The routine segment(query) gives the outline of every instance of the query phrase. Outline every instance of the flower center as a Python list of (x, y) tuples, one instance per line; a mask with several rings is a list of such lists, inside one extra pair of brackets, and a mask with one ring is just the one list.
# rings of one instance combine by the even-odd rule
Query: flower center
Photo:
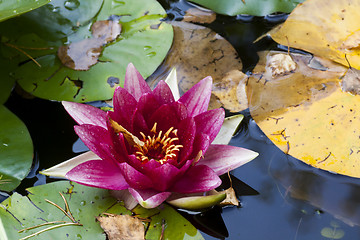
[(153, 159), (163, 164), (170, 159), (175, 160), (177, 159), (177, 155), (182, 145), (178, 145), (179, 138), (177, 136), (177, 130), (172, 127), (164, 133), (160, 130), (158, 134), (156, 130), (157, 123), (156, 122), (150, 132), (153, 133), (152, 136), (145, 136), (145, 134), (141, 132), (140, 133), (143, 138), (142, 141), (145, 144), (141, 145), (135, 145), (136, 150), (137, 150), (135, 154), (138, 159), (143, 162), (146, 162)]

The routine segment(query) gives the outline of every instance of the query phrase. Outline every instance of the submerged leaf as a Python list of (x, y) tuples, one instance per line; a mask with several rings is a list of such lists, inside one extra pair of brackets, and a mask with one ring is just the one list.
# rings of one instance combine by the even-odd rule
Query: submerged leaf
[(271, 33), (271, 37), (280, 44), (304, 50), (312, 53), (317, 56), (330, 59), (348, 67), (347, 59), (351, 66), (358, 69), (360, 68), (360, 20), (359, 22), (360, 15), (358, 10), (360, 9), (360, 2), (356, 0), (339, 0), (335, 1), (319, 0), (308, 0), (296, 7), (282, 26), (275, 31)]
[(346, 72), (346, 68), (322, 59), (315, 59), (310, 55), (290, 54), (297, 66), (296, 71), (273, 77), (266, 65), (266, 59), (279, 52), (263, 52), (260, 56), (259, 64), (255, 67), (253, 76), (249, 78), (247, 93), (251, 115), (262, 130), (281, 150), (315, 167), (334, 172), (355, 177), (360, 177), (360, 165), (358, 160), (360, 155), (359, 129), (360, 121), (358, 114), (360, 102), (360, 96), (351, 94), (347, 92), (343, 92), (340, 85), (341, 79)]
[(182, 21), (187, 22), (198, 23), (202, 24), (207, 23), (212, 23), (216, 18), (216, 14), (215, 12), (204, 9), (201, 9), (193, 7), (188, 9), (185, 14)]

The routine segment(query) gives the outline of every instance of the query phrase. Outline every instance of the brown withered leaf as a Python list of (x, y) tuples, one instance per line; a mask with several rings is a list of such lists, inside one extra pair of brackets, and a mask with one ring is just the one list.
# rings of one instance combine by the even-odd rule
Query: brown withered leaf
[(141, 220), (135, 217), (127, 215), (121, 215), (107, 214), (107, 216), (100, 216), (96, 218), (99, 222), (101, 227), (106, 233), (109, 240), (144, 240), (145, 233), (145, 229), (143, 224)]
[(60, 46), (58, 50), (58, 56), (63, 65), (69, 68), (76, 70), (88, 70), (92, 66), (98, 62), (98, 59), (102, 51), (104, 45), (116, 39), (120, 35), (121, 31), (121, 25), (117, 21), (107, 20), (102, 21), (98, 21), (93, 24), (91, 28), (93, 38), (85, 39), (81, 41), (72, 43), (68, 45)]
[(221, 82), (215, 82), (212, 91), (213, 95), (215, 95), (222, 106), (231, 111), (236, 112), (241, 111), (248, 108), (248, 103), (246, 95), (246, 83), (248, 76), (240, 71), (238, 70), (233, 70), (226, 73)]
[(197, 8), (193, 7), (195, 8), (190, 8), (186, 11), (182, 21), (187, 22), (198, 23), (202, 24), (207, 23), (212, 23), (216, 18), (216, 13), (210, 10), (205, 9), (201, 9)]
[[(174, 42), (164, 62), (152, 76), (148, 80), (149, 84), (154, 86), (159, 79), (165, 79), (173, 67), (176, 67), (180, 91), (185, 92), (202, 79), (208, 76), (213, 77), (214, 86), (221, 83), (224, 77), (232, 70), (242, 70), (242, 65), (241, 61), (232, 45), (225, 39), (210, 29), (205, 27), (189, 23), (181, 22), (171, 22), (174, 28)], [(210, 103), (211, 107), (218, 107), (219, 99), (213, 95)], [(231, 91), (230, 87), (223, 85), (224, 91)], [(232, 86), (237, 83), (233, 83), (228, 79), (229, 84)]]
[(101, 39), (92, 38), (94, 39), (86, 39), (79, 42), (75, 42), (70, 44), (66, 46), (60, 46), (58, 50), (58, 56), (62, 63), (64, 65), (69, 68), (76, 70), (88, 70), (92, 66), (97, 63), (99, 55), (101, 54), (102, 48), (103, 43)]
[(226, 193), (226, 197), (219, 205), (221, 206), (225, 206), (230, 205), (239, 206), (239, 201), (236, 196), (236, 194), (233, 188), (231, 187), (223, 191), (219, 192), (220, 193)]
[(94, 38), (101, 39), (103, 39), (105, 44), (115, 40), (120, 34), (121, 32), (121, 24), (120, 24), (116, 21), (108, 20), (104, 20), (106, 21), (98, 21), (94, 23), (91, 27), (92, 34)]
[(341, 84), (342, 90), (346, 92), (350, 92), (352, 94), (356, 95), (360, 95), (360, 71), (356, 69), (352, 68), (349, 68), (346, 74), (343, 78)]

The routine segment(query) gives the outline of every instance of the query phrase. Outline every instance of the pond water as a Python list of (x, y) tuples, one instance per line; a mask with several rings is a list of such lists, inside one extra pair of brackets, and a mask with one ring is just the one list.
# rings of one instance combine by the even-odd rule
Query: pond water
[[(250, 116), (246, 109), (243, 113), (245, 117), (236, 136), (231, 140), (230, 144), (251, 149), (260, 153), (259, 157), (244, 166), (233, 171), (233, 175), (257, 191), (258, 195), (243, 196), (241, 190), (245, 186), (238, 186), (241, 203), (241, 207), (227, 207), (222, 209), (216, 209), (196, 215), (184, 213), (198, 227), (203, 231), (205, 239), (243, 239), (247, 240), (280, 239), (360, 239), (360, 180), (338, 175), (312, 168), (280, 151), (262, 132)], [(77, 138), (73, 130), (74, 121), (68, 116), (60, 103), (37, 99), (24, 99), (14, 92), (6, 104), (8, 108), (23, 120), (29, 130), (34, 142), (36, 163), (33, 171), (16, 191), (25, 194), (25, 188), (54, 180), (36, 174), (37, 169), (45, 169), (72, 157), (78, 155), (72, 151), (73, 145)], [(249, 18), (217, 16), (217, 20), (208, 26), (225, 38), (234, 46), (243, 62), (244, 72), (249, 71), (255, 66), (258, 59), (256, 51), (277, 47), (275, 43), (267, 39), (255, 44), (251, 43), (257, 38), (277, 24), (283, 15), (273, 21), (262, 18)], [(169, 12), (169, 18), (178, 20), (189, 6), (183, 1), (168, 1), (162, 0), (162, 4)]]

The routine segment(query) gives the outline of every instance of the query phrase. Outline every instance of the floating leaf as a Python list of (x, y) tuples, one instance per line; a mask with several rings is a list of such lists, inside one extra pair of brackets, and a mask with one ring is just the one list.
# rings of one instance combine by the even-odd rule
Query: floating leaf
[(305, 0), (291, 0), (287, 1), (279, 0), (214, 0), (210, 1), (204, 0), (190, 0), (190, 1), (210, 9), (218, 13), (233, 16), (240, 14), (245, 14), (257, 16), (262, 16), (278, 12), (283, 12), (287, 13), (292, 11), (296, 6), (298, 4)]
[(1, 104), (5, 103), (8, 98), (9, 97), (12, 90), (15, 82), (14, 79), (9, 76), (7, 76), (8, 70), (12, 67), (11, 64), (10, 65), (8, 61), (2, 61), (0, 58), (0, 66), (1, 64), (0, 71), (0, 77), (1, 75), (0, 84), (0, 104)]
[(360, 124), (359, 110), (360, 96), (342, 91), (341, 86), (341, 78), (346, 73), (346, 68), (328, 61), (314, 58), (310, 55), (290, 54), (297, 66), (295, 71), (286, 73), (282, 75), (273, 76), (271, 70), (267, 65), (272, 57), (279, 52), (262, 52), (259, 63), (254, 70), (254, 75), (248, 80), (247, 93), (251, 115), (262, 130), (270, 139), (277, 146), (286, 153), (291, 155), (315, 167), (334, 172), (355, 177), (360, 177), (360, 164), (358, 160), (360, 156), (359, 128)]
[(60, 206), (64, 206), (64, 202), (59, 195), (59, 191), (64, 195), (74, 219), (84, 226), (66, 226), (47, 231), (38, 235), (37, 239), (79, 239), (104, 239), (106, 238), (99, 224), (95, 221), (95, 217), (106, 211), (113, 211), (126, 214), (131, 213), (109, 195), (107, 190), (92, 188), (76, 184), (72, 185), (69, 181), (61, 181), (27, 189), (30, 193), (27, 198), (15, 193), (2, 203), (4, 209), (0, 208), (0, 214), (8, 239), (19, 239), (39, 231), (46, 227), (32, 229), (25, 232), (18, 233), (19, 230), (48, 222), (58, 221), (62, 221), (66, 220), (64, 213), (44, 200), (46, 199)]
[(4, 106), (0, 104), (0, 178), (1, 176), (0, 185), (0, 190), (6, 191), (10, 191), (16, 188), (27, 175), (32, 165), (33, 149), (32, 141), (29, 133), (23, 122), (19, 119)]
[[(111, 215), (118, 214), (135, 215), (140, 218), (145, 219), (145, 223), (150, 225), (149, 226), (145, 236), (146, 239), (158, 239), (163, 233), (164, 239), (203, 239), (200, 234), (192, 225), (173, 209), (167, 205), (163, 205), (159, 208), (148, 210), (138, 206), (133, 213), (126, 209), (121, 202), (118, 201), (110, 195), (108, 190), (89, 187), (65, 181), (56, 182), (27, 189), (30, 193), (27, 197), (22, 196), (16, 193), (0, 204), (0, 230), (5, 229), (0, 233), (8, 238), (4, 239), (20, 239), (47, 228), (50, 226), (60, 225), (59, 221), (69, 221), (63, 211), (54, 206), (50, 201), (57, 205), (65, 210), (68, 209), (75, 221), (82, 225), (68, 224), (45, 231), (38, 235), (36, 239), (57, 239), (61, 240), (66, 239), (106, 239), (104, 231), (96, 220), (96, 216), (106, 213)], [(21, 232), (17, 231), (24, 229), (37, 226), (44, 223), (48, 224)], [(63, 200), (59, 195), (59, 192), (64, 196)], [(66, 202), (64, 209), (64, 199)], [(165, 221), (166, 225), (162, 225)]]
[[(150, 85), (154, 85), (156, 80), (165, 78), (173, 67), (175, 67), (177, 72), (177, 76), (179, 83), (180, 91), (185, 92), (202, 79), (208, 76), (212, 77), (215, 85), (217, 84), (221, 84), (222, 78), (229, 72), (233, 70), (238, 70), (242, 69), (242, 63), (238, 56), (236, 51), (230, 43), (219, 35), (208, 28), (193, 24), (182, 22), (172, 22), (174, 29), (174, 42), (171, 49), (164, 62), (154, 75), (148, 78)], [(213, 94), (210, 104), (214, 108), (219, 107), (216, 97)]]
[(30, 11), (40, 7), (50, 2), (50, 0), (22, 0), (12, 1), (6, 0), (0, 2), (0, 22), (5, 20), (19, 15)]
[(304, 50), (312, 53), (323, 58), (327, 58), (347, 66), (349, 61), (352, 67), (360, 69), (360, 47), (359, 49), (360, 28), (359, 13), (360, 5), (360, 1), (346, 0), (331, 1), (321, 0), (309, 0), (295, 8), (283, 25), (274, 32), (271, 33), (271, 37), (280, 44)]
[[(167, 14), (157, 1), (141, 0), (137, 1), (127, 0), (122, 1), (112, 0), (96, 1), (91, 4), (84, 0), (56, 0), (43, 7), (19, 17), (0, 24), (0, 29), (5, 37), (2, 41), (4, 46), (3, 57), (7, 60), (11, 59), (13, 64), (19, 64), (19, 66), (12, 74), (24, 90), (38, 97), (55, 100), (64, 100), (81, 102), (110, 99), (116, 86), (122, 85), (125, 74), (125, 69), (129, 62), (133, 63), (144, 77), (150, 76), (162, 61), (171, 45), (173, 35), (172, 26), (160, 20)], [(119, 22), (122, 27), (121, 36), (117, 37), (117, 33), (109, 40), (99, 41), (98, 33), (94, 33), (95, 25), (106, 22), (110, 23)], [(88, 63), (74, 67), (72, 63), (75, 59), (76, 63), (82, 63), (88, 49), (83, 46), (95, 42), (90, 48), (94, 59)], [(31, 60), (29, 56), (33, 57), (41, 67)], [(113, 27), (120, 26), (115, 24), (108, 24)]]

